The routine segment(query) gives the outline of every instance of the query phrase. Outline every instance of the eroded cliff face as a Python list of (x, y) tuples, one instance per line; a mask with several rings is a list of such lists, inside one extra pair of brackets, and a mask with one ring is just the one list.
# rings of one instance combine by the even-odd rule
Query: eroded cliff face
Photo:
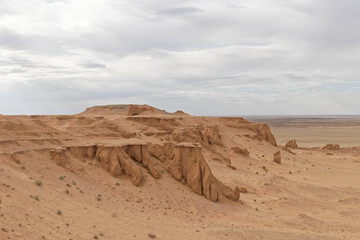
[(203, 125), (205, 126), (191, 128), (179, 129), (172, 132), (172, 139), (177, 142), (179, 143), (184, 142), (193, 142), (200, 143), (204, 145), (213, 145), (211, 144), (223, 145), (222, 139), (217, 126), (215, 125)]
[(225, 126), (235, 128), (243, 129), (247, 129), (257, 134), (251, 138), (256, 139), (265, 140), (274, 146), (278, 146), (276, 140), (274, 136), (271, 132), (270, 128), (267, 124), (250, 122), (242, 118), (237, 118), (233, 117), (235, 118), (223, 118), (224, 123), (225, 121)]
[(177, 144), (171, 143), (166, 143), (162, 145), (142, 143), (140, 144), (126, 144), (118, 146), (102, 145), (69, 147), (52, 151), (54, 159), (59, 165), (64, 166), (68, 163), (67, 157), (74, 157), (83, 161), (90, 159), (96, 160), (102, 168), (111, 174), (116, 177), (120, 176), (124, 174), (130, 176), (134, 185), (139, 186), (143, 182), (144, 176), (144, 168), (148, 169), (151, 175), (155, 178), (160, 178), (162, 173), (166, 171), (177, 180), (187, 185), (195, 192), (201, 195), (212, 201), (218, 201), (222, 196), (233, 201), (238, 201), (240, 194), (238, 187), (234, 190), (225, 185), (214, 176), (202, 153), (202, 146), (192, 143), (181, 143)]

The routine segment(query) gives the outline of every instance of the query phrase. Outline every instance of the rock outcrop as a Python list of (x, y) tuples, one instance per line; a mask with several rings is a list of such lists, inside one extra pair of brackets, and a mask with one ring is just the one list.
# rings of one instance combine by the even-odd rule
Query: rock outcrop
[(272, 133), (271, 134), (270, 128), (267, 124), (257, 123), (253, 123), (246, 120), (242, 118), (224, 118), (225, 124), (225, 126), (229, 127), (245, 129), (249, 129), (249, 130), (254, 132), (258, 134), (257, 135), (254, 139), (259, 138), (257, 139), (262, 139), (266, 141), (275, 146), (277, 146), (277, 143), (275, 138)]
[(206, 126), (203, 126), (191, 128), (180, 129), (173, 131), (172, 136), (173, 140), (179, 143), (184, 142), (192, 142), (199, 143), (205, 145), (213, 145), (211, 144), (223, 145), (221, 137), (217, 126), (208, 125), (204, 125)]
[(230, 148), (234, 151), (234, 153), (240, 154), (245, 156), (249, 156), (249, 151), (245, 148), (234, 147)]
[(240, 193), (238, 189), (232, 190), (231, 188), (225, 185), (216, 178), (213, 175), (207, 163), (202, 154), (200, 146), (190, 143), (175, 144), (177, 145), (169, 144), (164, 145), (164, 149), (165, 159), (164, 164), (171, 175), (176, 179), (190, 186), (196, 193), (204, 195), (208, 199), (212, 201), (217, 201), (222, 195), (227, 198), (233, 201), (238, 201)]
[(87, 159), (93, 159), (97, 161), (103, 169), (116, 177), (120, 176), (124, 174), (130, 176), (134, 185), (139, 186), (143, 182), (144, 176), (144, 168), (149, 170), (150, 174), (155, 178), (160, 178), (163, 171), (167, 171), (176, 179), (189, 186), (195, 192), (201, 195), (212, 201), (218, 201), (222, 196), (236, 202), (239, 199), (240, 193), (238, 188), (232, 189), (221, 182), (213, 175), (202, 153), (202, 149), (200, 145), (192, 143), (182, 143), (178, 144), (170, 143), (165, 143), (164, 145), (141, 143), (132, 143), (134, 144), (113, 145), (99, 145), (89, 146), (69, 147), (52, 151), (53, 155), (55, 161), (61, 163), (58, 165), (65, 166), (67, 163), (67, 155), (72, 158), (76, 158), (83, 162)]
[(278, 152), (275, 152), (273, 157), (273, 161), (278, 164), (281, 164), (281, 155), (280, 151), (276, 151)]
[(328, 144), (322, 148), (325, 150), (340, 150), (340, 145), (338, 144)]
[(286, 143), (285, 147), (295, 149), (299, 148), (298, 147), (298, 146), (295, 139), (291, 140), (290, 140)]

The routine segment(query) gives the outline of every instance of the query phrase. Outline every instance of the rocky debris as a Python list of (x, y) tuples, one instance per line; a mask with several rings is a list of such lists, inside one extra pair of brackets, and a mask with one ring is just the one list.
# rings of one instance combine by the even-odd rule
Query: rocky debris
[(298, 149), (298, 146), (295, 139), (291, 140), (290, 140), (286, 143), (285, 147), (294, 149)]
[(245, 148), (235, 147), (230, 148), (232, 149), (234, 153), (240, 154), (245, 156), (249, 156), (249, 151)]
[(278, 151), (274, 153), (273, 161), (276, 163), (281, 164), (281, 155), (280, 151)]
[(340, 145), (338, 144), (328, 144), (322, 148), (324, 149), (322, 150), (340, 150)]

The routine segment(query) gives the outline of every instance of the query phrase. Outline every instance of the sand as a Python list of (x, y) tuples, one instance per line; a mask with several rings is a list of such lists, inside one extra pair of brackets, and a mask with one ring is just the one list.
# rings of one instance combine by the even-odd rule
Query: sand
[[(304, 146), (298, 141), (299, 149), (286, 149), (284, 141), (275, 141), (267, 128), (240, 118), (198, 117), (179, 112), (172, 114), (147, 106), (113, 106), (92, 108), (80, 114), (64, 116), (0, 116), (0, 239), (214, 239), (360, 239), (360, 147), (342, 147), (338, 150), (323, 150), (322, 145)], [(116, 171), (116, 164), (125, 168), (125, 162), (143, 174), (138, 187), (134, 181), (135, 171)], [(274, 154), (280, 150), (281, 164), (274, 162)], [(238, 188), (240, 192), (240, 198), (228, 196)], [(160, 174), (159, 179), (154, 173), (155, 169)], [(211, 195), (206, 194), (206, 189), (211, 189)], [(330, 139), (333, 144), (339, 139)], [(109, 157), (103, 152), (108, 149)]]

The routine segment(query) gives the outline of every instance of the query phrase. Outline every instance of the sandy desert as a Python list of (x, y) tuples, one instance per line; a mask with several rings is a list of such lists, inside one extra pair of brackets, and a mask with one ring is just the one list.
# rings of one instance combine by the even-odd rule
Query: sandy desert
[[(329, 126), (320, 121), (311, 124), (312, 128), (321, 129), (321, 134), (312, 129), (303, 122), (283, 120), (275, 122), (257, 120), (253, 122), (240, 117), (206, 117), (189, 115), (181, 111), (171, 113), (146, 105), (110, 105), (92, 107), (79, 114), (69, 115), (44, 115), (14, 116), (0, 115), (0, 239), (52, 239), (56, 240), (103, 239), (235, 239), (303, 240), (307, 239), (328, 240), (360, 239), (360, 161), (359, 126), (357, 120), (352, 120), (353, 125), (343, 120), (336, 120)], [(331, 131), (339, 131), (337, 135)]]

